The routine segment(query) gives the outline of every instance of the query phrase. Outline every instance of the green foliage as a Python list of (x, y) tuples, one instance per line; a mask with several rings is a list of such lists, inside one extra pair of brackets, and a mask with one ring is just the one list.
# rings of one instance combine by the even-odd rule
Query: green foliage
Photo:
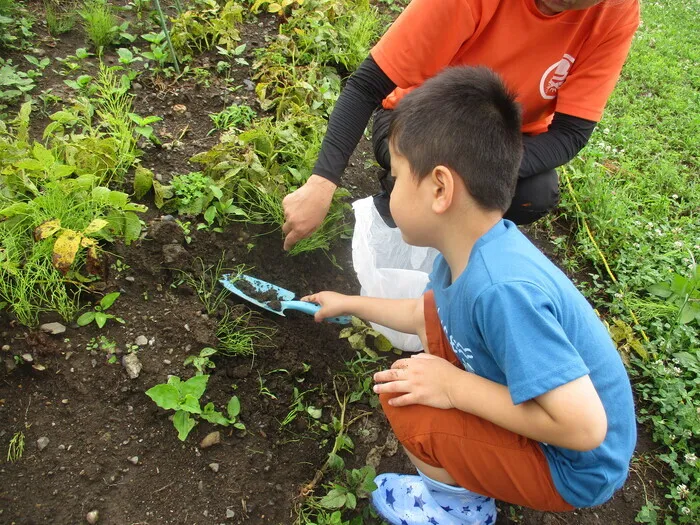
[(691, 275), (687, 277), (677, 274), (672, 275), (670, 283), (666, 282), (657, 283), (648, 287), (648, 291), (654, 295), (663, 299), (668, 303), (675, 305), (678, 309), (677, 323), (684, 324), (690, 323), (694, 321), (700, 325), (700, 266), (694, 263), (691, 267)]
[(183, 365), (192, 365), (197, 370), (196, 375), (203, 375), (210, 369), (215, 368), (215, 363), (209, 358), (213, 355), (217, 353), (216, 349), (210, 347), (206, 347), (200, 351), (199, 355), (190, 355), (184, 360)]
[(247, 105), (240, 105), (234, 104), (217, 113), (209, 114), (214, 124), (216, 130), (233, 130), (240, 131), (250, 126), (256, 115), (255, 111)]
[(20, 70), (13, 64), (11, 59), (4, 60), (0, 58), (0, 112), (12, 104), (20, 100), (27, 93), (34, 89), (35, 85), (34, 79), (26, 72)]
[(215, 0), (195, 0), (192, 6), (187, 10), (181, 13), (172, 20), (171, 37), (174, 49), (181, 54), (197, 52), (202, 53), (218, 46), (226, 50), (230, 50), (237, 46), (240, 39), (238, 28), (242, 22), (242, 16), (243, 8), (237, 1), (228, 0), (222, 6)]
[(126, 321), (112, 314), (105, 313), (112, 305), (120, 295), (120, 292), (113, 292), (106, 295), (100, 300), (98, 304), (94, 306), (94, 310), (86, 312), (77, 319), (78, 326), (85, 326), (93, 322), (100, 328), (104, 327), (104, 326), (109, 319), (113, 319), (118, 322), (123, 324)]
[(14, 434), (9, 443), (8, 447), (7, 458), (6, 458), (8, 462), (15, 462), (19, 460), (22, 456), (24, 451), (25, 443), (25, 436), (23, 432), (19, 431)]
[(85, 0), (83, 7), (77, 12), (83, 20), (83, 28), (89, 40), (95, 47), (99, 55), (101, 55), (103, 48), (108, 46), (115, 42), (120, 29), (116, 15), (112, 6), (107, 0)]
[[(383, 335), (379, 332), (375, 330), (358, 318), (352, 316), (352, 321), (351, 326), (342, 329), (339, 336), (342, 339), (347, 339), (351, 347), (355, 350), (361, 351), (371, 358), (376, 359), (379, 357), (376, 351), (385, 352), (389, 352), (395, 349), (390, 341)], [(369, 344), (373, 345), (374, 349), (370, 348)], [(395, 350), (398, 354), (402, 353), (398, 350)], [(368, 343), (368, 335), (370, 340)]]
[(69, 3), (67, 7), (57, 0), (44, 0), (44, 5), (47, 27), (51, 35), (56, 37), (73, 29), (77, 20), (77, 13), (71, 8), (75, 7)]
[(227, 417), (215, 410), (213, 402), (209, 402), (202, 409), (199, 401), (205, 391), (209, 375), (196, 375), (183, 383), (178, 376), (169, 376), (167, 383), (156, 385), (145, 392), (160, 408), (175, 411), (172, 421), (178, 433), (178, 437), (181, 441), (185, 441), (188, 435), (197, 423), (197, 419), (201, 418), (214, 424), (225, 426), (233, 425), (236, 429), (245, 430), (245, 425), (237, 419), (240, 413), (240, 402), (236, 396), (232, 396), (227, 405)]
[(231, 356), (254, 356), (257, 348), (267, 346), (271, 338), (274, 333), (274, 329), (262, 326), (253, 326), (251, 322), (252, 320), (252, 312), (241, 313), (237, 313), (232, 310), (227, 308), (217, 327), (216, 334), (219, 341), (217, 349), (220, 353)]
[(25, 49), (32, 45), (32, 40), (35, 35), (32, 31), (33, 21), (32, 17), (22, 3), (11, 0), (0, 0), (0, 49), (4, 48), (13, 49)]

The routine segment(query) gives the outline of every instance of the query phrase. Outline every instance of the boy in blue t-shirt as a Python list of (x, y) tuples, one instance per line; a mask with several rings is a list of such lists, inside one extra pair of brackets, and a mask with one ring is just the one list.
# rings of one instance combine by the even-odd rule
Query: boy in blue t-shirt
[(392, 173), (396, 180), (390, 203), (392, 215), (406, 243), (439, 249), (427, 292), (420, 299), (390, 300), (322, 292), (303, 298), (321, 304), (316, 320), (348, 313), (406, 333), (418, 333), (427, 352), (399, 361), (374, 376), (384, 411), (419, 475), (380, 474), (375, 481), (379, 487), (372, 495), (372, 505), (389, 522), (396, 525), (443, 524), (493, 524), (497, 515), (493, 498), (545, 511), (563, 511), (602, 504), (623, 484), (637, 439), (631, 388), (623, 364), (603, 324), (575, 286), (512, 223), (502, 218), (513, 196), (522, 149), (519, 108), (496, 75), (485, 68), (449, 68), (405, 97), (395, 111), (390, 130)]

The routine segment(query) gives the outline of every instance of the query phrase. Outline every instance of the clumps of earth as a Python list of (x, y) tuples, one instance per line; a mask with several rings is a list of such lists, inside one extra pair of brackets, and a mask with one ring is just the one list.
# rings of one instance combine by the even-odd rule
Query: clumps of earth
[(274, 310), (281, 311), (281, 303), (277, 292), (273, 288), (269, 288), (263, 291), (256, 288), (249, 282), (245, 280), (240, 280), (235, 283), (236, 287), (249, 297), (259, 302), (267, 304), (267, 306)]

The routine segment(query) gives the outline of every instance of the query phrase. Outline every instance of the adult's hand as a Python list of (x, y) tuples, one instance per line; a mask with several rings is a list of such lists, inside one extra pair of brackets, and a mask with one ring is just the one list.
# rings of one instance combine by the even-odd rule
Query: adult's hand
[(309, 236), (320, 226), (328, 212), (337, 185), (330, 181), (317, 175), (311, 175), (304, 185), (284, 198), (283, 205), (285, 220), (282, 230), (285, 235), (284, 250), (288, 251), (299, 241)]

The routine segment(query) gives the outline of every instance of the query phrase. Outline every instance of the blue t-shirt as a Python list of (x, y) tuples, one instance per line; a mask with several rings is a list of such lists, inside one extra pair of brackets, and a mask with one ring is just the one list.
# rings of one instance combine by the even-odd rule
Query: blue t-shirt
[(605, 327), (587, 301), (568, 278), (527, 239), (512, 222), (503, 219), (475, 243), (466, 270), (451, 284), (451, 271), (442, 255), (436, 259), (429, 285), (433, 290), (440, 321), (454, 351), (467, 370), (508, 387), (513, 403), (522, 403), (588, 374), (605, 408), (608, 428), (604, 442), (594, 450), (583, 452), (542, 444), (556, 488), (564, 499), (574, 507), (589, 507), (605, 502), (623, 485), (636, 441), (636, 425), (631, 387), (621, 359)]

